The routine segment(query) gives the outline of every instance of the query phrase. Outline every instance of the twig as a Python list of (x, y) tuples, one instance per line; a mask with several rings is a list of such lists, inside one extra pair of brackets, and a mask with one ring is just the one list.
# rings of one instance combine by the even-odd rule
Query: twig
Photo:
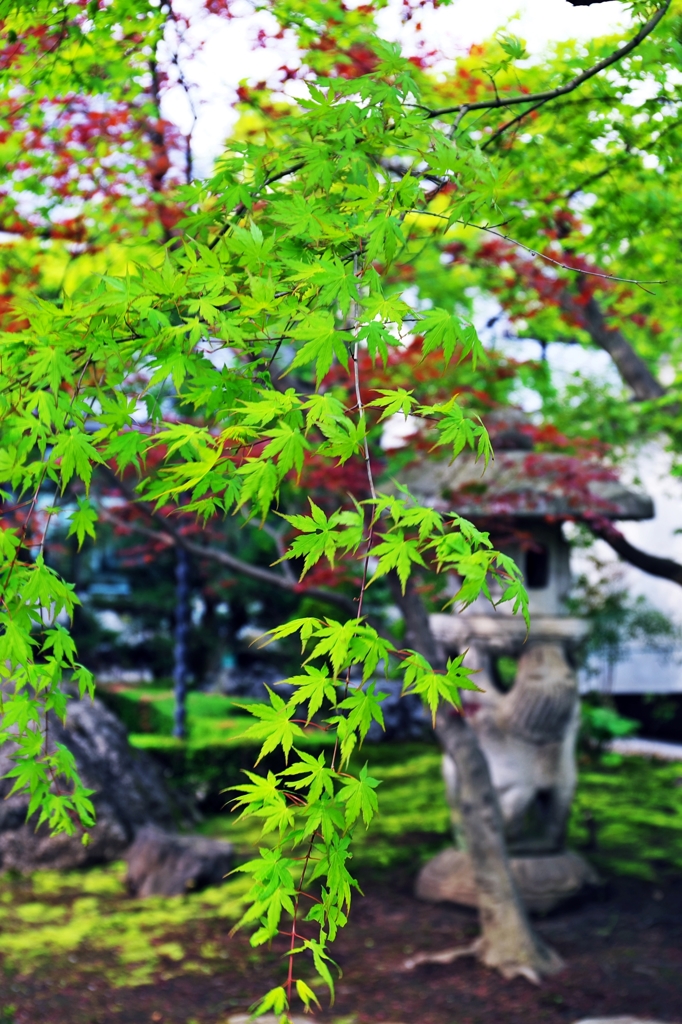
[(645, 285), (658, 285), (667, 283), (666, 279), (647, 281), (632, 279), (572, 266), (557, 260), (528, 246), (524, 243), (501, 232), (494, 228), (459, 219), (451, 219), (445, 215), (425, 210), (415, 210), (409, 211), (417, 215), (429, 216), (447, 221), (451, 224), (455, 223), (494, 235), (499, 238), (519, 247), (527, 252), (532, 256), (540, 258), (564, 270), (587, 276), (591, 276), (622, 283), (628, 283), (644, 288)]
[[(245, 212), (247, 208), (244, 202), (240, 202), (235, 208), (230, 217), (222, 226), (216, 236), (208, 245), (208, 250), (213, 250), (229, 229), (234, 218), (240, 216)], [(269, 175), (258, 188), (254, 189), (254, 194), (265, 188), (269, 185), (305, 167), (305, 161), (300, 161), (293, 165), (276, 174)]]

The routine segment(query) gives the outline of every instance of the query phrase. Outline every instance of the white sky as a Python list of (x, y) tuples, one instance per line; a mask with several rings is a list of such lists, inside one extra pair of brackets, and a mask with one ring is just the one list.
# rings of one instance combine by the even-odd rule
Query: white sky
[[(524, 39), (530, 54), (540, 53), (551, 42), (571, 38), (583, 40), (615, 31), (630, 21), (624, 5), (617, 0), (589, 7), (574, 8), (565, 0), (456, 0), (451, 6), (426, 13), (421, 19), (426, 37), (447, 56), (454, 56), (474, 43), (481, 42), (503, 28)], [(397, 4), (380, 15), (386, 37), (396, 39), (401, 37)]]

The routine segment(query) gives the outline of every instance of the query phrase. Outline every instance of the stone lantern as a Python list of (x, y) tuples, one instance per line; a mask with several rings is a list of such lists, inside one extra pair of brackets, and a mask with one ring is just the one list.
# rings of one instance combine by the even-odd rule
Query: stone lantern
[[(491, 431), (496, 458), (485, 471), (474, 459), (460, 456), (453, 464), (432, 461), (406, 471), (401, 479), (416, 497), (442, 511), (453, 509), (490, 533), (492, 541), (523, 569), (530, 602), (531, 626), (528, 635), (522, 616), (512, 614), (510, 602), (494, 607), (482, 596), (464, 611), (431, 615), (431, 630), (448, 655), (467, 651), (466, 663), (479, 670), (475, 680), (484, 692), (463, 692), (464, 710), (487, 758), (502, 812), (513, 871), (528, 909), (544, 913), (597, 877), (584, 859), (565, 849), (566, 828), (576, 783), (575, 743), (579, 724), (579, 696), (572, 651), (588, 629), (584, 620), (568, 615), (566, 601), (571, 583), (569, 546), (562, 529), (564, 521), (596, 518), (640, 520), (654, 516), (651, 499), (621, 484), (613, 471), (594, 458), (536, 450), (537, 429), (516, 413), (511, 421), (494, 421)], [(458, 821), (457, 777), (454, 763), (445, 756), (443, 768), (452, 815), (455, 844), (428, 863), (420, 872), (416, 894), (426, 899), (476, 904), (475, 886)]]

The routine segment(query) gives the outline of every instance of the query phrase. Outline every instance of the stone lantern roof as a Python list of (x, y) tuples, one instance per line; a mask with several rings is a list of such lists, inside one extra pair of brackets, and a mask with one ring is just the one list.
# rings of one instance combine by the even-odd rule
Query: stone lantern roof
[(571, 586), (570, 547), (562, 534), (561, 523), (567, 520), (640, 520), (654, 517), (653, 503), (647, 495), (621, 483), (615, 470), (603, 461), (595, 445), (582, 451), (556, 432), (534, 426), (524, 414), (512, 408), (486, 418), (495, 455), (487, 467), (471, 453), (463, 453), (453, 462), (431, 457), (404, 469), (399, 479), (419, 501), (443, 512), (454, 511), (499, 535), (495, 540), (523, 569), (530, 601), (531, 625), (528, 638), (522, 616), (513, 615), (511, 606), (505, 603), (494, 610), (482, 597), (460, 614), (433, 614), (430, 622), (435, 635), (448, 649), (461, 650), (473, 642), (487, 652), (521, 650), (527, 639), (571, 644), (587, 632), (586, 621), (568, 616), (565, 602)]
[(512, 409), (503, 421), (500, 417), (488, 423), (495, 455), (486, 468), (482, 460), (476, 461), (473, 454), (463, 453), (452, 463), (432, 457), (401, 472), (401, 482), (421, 501), (441, 511), (454, 510), (469, 519), (512, 518), (529, 519), (546, 518), (557, 520), (603, 517), (614, 520), (640, 520), (654, 517), (654, 506), (649, 496), (622, 483), (615, 471), (590, 452), (583, 454), (566, 454), (560, 450), (548, 450), (541, 431)]

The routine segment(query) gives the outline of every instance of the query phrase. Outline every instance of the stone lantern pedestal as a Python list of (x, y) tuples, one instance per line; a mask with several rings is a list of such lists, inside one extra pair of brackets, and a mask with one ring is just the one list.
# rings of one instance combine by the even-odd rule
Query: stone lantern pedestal
[[(566, 601), (571, 587), (570, 548), (561, 529), (564, 521), (647, 519), (654, 515), (650, 498), (622, 484), (613, 470), (588, 453), (580, 455), (548, 450), (547, 439), (521, 412), (507, 409), (487, 417), (496, 457), (485, 470), (472, 456), (462, 455), (453, 463), (433, 459), (411, 465), (401, 474), (401, 481), (420, 501), (446, 514), (453, 509), (489, 533), (496, 548), (511, 556), (524, 573), (531, 620), (528, 636), (522, 616), (512, 616), (509, 604), (493, 604), (481, 597), (463, 612), (431, 616), (431, 630), (447, 654), (466, 654), (465, 664), (480, 671), (476, 679), (482, 692), (462, 692), (464, 710), (485, 754), (501, 809), (512, 867), (529, 909), (547, 911), (597, 877), (583, 859), (565, 849), (566, 826), (576, 783), (575, 744), (579, 723), (579, 699), (572, 650), (588, 629), (585, 621), (568, 615)], [(453, 762), (445, 756), (443, 767), (452, 816), (455, 845), (422, 868), (416, 893), (426, 899), (476, 903), (473, 877), (459, 824), (457, 775)], [(502, 596), (489, 582), (493, 601)], [(460, 584), (453, 579), (453, 596)]]
[[(468, 650), (467, 663), (478, 668), (477, 682), (483, 692), (466, 694), (465, 712), (486, 756), (503, 815), (512, 870), (528, 910), (545, 913), (589, 884), (598, 883), (597, 875), (582, 857), (565, 849), (566, 826), (576, 784), (575, 743), (579, 722), (579, 701), (576, 675), (567, 656), (571, 645), (584, 636), (587, 627), (583, 620), (561, 616), (533, 616), (528, 637), (523, 619), (502, 614), (469, 614), (432, 616), (431, 625), (437, 640), (449, 651)], [(446, 755), (442, 764), (451, 811), (456, 846), (444, 851), (422, 868), (417, 883), (417, 896), (430, 901), (447, 900), (475, 907), (477, 900), (473, 874), (459, 825), (457, 776), (454, 764)], [(495, 666), (500, 657), (517, 660), (516, 677), (506, 693)]]

